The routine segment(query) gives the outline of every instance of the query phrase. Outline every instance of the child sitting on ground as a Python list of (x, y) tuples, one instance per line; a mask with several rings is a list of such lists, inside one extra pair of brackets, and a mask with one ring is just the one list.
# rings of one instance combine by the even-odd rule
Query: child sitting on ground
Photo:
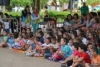
[(90, 57), (91, 60), (92, 58), (92, 56), (90, 52), (93, 46), (93, 44), (92, 43), (88, 43), (87, 46), (88, 49), (87, 52)]
[(28, 36), (31, 32), (31, 29), (29, 28), (28, 29), (27, 27), (26, 32)]
[(78, 50), (79, 44), (80, 43), (73, 43), (72, 47), (73, 53), (72, 55), (62, 62), (60, 63), (64, 64), (67, 63), (67, 66), (71, 66), (73, 62), (73, 58), (74, 60), (75, 56), (78, 56), (79, 52)]
[(37, 33), (37, 36), (40, 37), (40, 41), (43, 45), (44, 43), (44, 33), (41, 31)]
[(8, 36), (8, 42), (7, 40), (8, 44), (8, 46), (11, 50), (12, 48), (15, 44), (15, 43), (14, 39), (13, 34), (9, 33)]
[(71, 49), (67, 44), (69, 40), (65, 38), (61, 38), (61, 49), (60, 49), (55, 53), (54, 54), (52, 57), (54, 61), (57, 61), (68, 58), (69, 57), (72, 55), (72, 50)]
[(44, 56), (46, 58), (50, 57), (52, 55), (49, 49), (51, 42), (51, 38), (46, 38), (45, 42), (46, 43), (42, 44), (41, 52), (42, 50), (41, 56)]
[(56, 37), (51, 37), (51, 43), (50, 48), (49, 48), (52, 54), (53, 54), (58, 50), (59, 46), (56, 41)]
[(22, 46), (24, 42), (23, 37), (20, 33), (19, 36), (15, 41), (15, 46), (14, 44), (13, 48), (20, 49)]
[(7, 33), (6, 29), (5, 31), (4, 29), (4, 34), (3, 41), (0, 43), (0, 47), (7, 47), (8, 46), (7, 43), (8, 38)]
[(86, 63), (85, 67), (100, 67), (100, 55), (98, 55), (98, 49), (96, 47), (92, 47), (91, 52), (92, 56), (92, 60), (91, 64)]
[(80, 64), (84, 67), (85, 65), (85, 63), (91, 63), (90, 57), (86, 51), (87, 51), (87, 49), (86, 45), (82, 44), (81, 43), (78, 49), (79, 51), (78, 57), (77, 55), (73, 60), (73, 62), (72, 66), (69, 67), (76, 67)]
[(35, 37), (34, 41), (36, 45), (36, 48), (35, 46), (34, 52), (31, 53), (32, 56), (39, 57), (41, 53), (42, 43), (40, 41), (40, 37)]
[(26, 51), (33, 42), (32, 40), (33, 38), (33, 33), (29, 33), (31, 34), (27, 35), (28, 37), (28, 39), (24, 41), (23, 46), (22, 44), (21, 50)]

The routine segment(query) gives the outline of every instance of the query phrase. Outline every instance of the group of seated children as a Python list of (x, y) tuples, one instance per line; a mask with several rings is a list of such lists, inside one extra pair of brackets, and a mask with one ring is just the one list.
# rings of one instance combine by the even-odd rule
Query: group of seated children
[[(78, 14), (74, 14), (74, 17), (73, 17), (69, 14), (65, 21), (64, 25), (61, 27), (56, 27), (52, 29), (48, 29), (46, 33), (43, 33), (42, 29), (41, 28), (37, 29), (36, 33), (34, 34), (32, 33), (30, 28), (23, 28), (21, 34), (16, 32), (15, 34), (7, 33), (6, 29), (4, 32), (4, 42), (3, 40), (0, 44), (1, 47), (7, 47), (7, 46), (11, 49), (15, 49), (24, 51), (25, 53), (25, 55), (33, 57), (43, 57), (49, 60), (53, 61), (60, 62), (62, 63), (62, 67), (64, 66), (67, 67), (79, 67), (77, 66), (86, 67), (100, 67), (100, 34), (100, 23), (99, 18), (96, 13), (92, 13), (92, 12), (87, 15), (82, 14), (82, 20), (85, 20), (81, 22), (81, 21), (78, 16)], [(68, 25), (67, 23), (69, 23), (69, 27)]]
[[(81, 32), (71, 31), (70, 36), (67, 32), (66, 30), (65, 33), (63, 28), (58, 30), (56, 27), (52, 32), (48, 31), (45, 36), (44, 34), (40, 28), (37, 30), (36, 34), (32, 35), (34, 34), (32, 33), (30, 28), (25, 29), (27, 30), (23, 29), (21, 34), (18, 34), (17, 32), (13, 34), (9, 33), (7, 33), (6, 29), (4, 32), (4, 37), (2, 38), (5, 40), (0, 43), (1, 48), (2, 47), (7, 47), (7, 46), (11, 49), (15, 49), (25, 51), (25, 53), (27, 56), (36, 57), (43, 57), (49, 60), (56, 61), (60, 61), (62, 63), (62, 67), (63, 65), (70, 67), (68, 66), (76, 67), (80, 66), (87, 67), (95, 66), (99, 67), (100, 65), (100, 56), (98, 55), (99, 53), (99, 45), (95, 45), (92, 41), (90, 36), (86, 40), (82, 32), (84, 31), (80, 30), (82, 31), (78, 30)], [(58, 34), (53, 34), (57, 32), (58, 32)], [(98, 44), (99, 44), (99, 39), (97, 43)], [(92, 36), (90, 33), (89, 34)]]

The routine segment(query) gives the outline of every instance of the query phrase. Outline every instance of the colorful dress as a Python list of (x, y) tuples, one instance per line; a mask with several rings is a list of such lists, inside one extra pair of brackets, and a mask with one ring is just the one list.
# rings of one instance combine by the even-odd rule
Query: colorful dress
[(36, 31), (39, 27), (39, 25), (37, 19), (39, 19), (38, 14), (39, 13), (32, 13), (31, 16), (32, 22), (33, 32), (36, 33)]

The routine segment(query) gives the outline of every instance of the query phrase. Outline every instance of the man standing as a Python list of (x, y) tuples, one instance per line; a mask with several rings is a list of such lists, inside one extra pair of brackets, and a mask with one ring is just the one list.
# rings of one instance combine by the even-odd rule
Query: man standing
[(89, 9), (87, 5), (86, 7), (86, 3), (84, 1), (83, 5), (80, 10), (81, 10), (81, 14), (88, 14), (89, 13)]

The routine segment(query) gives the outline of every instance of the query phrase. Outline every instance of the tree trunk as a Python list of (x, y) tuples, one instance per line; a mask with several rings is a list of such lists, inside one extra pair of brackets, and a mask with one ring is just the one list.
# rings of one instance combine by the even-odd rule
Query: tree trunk
[(41, 11), (40, 10), (40, 0), (37, 0), (37, 12)]
[(34, 6), (36, 9), (39, 14), (40, 8), (40, 0), (33, 0)]

